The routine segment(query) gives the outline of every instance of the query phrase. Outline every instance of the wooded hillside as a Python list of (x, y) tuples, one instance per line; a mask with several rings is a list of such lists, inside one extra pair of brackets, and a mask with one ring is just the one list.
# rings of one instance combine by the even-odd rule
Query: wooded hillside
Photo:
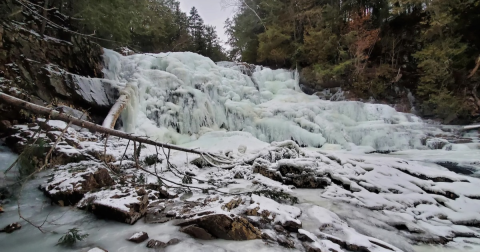
[(315, 88), (338, 86), (345, 86), (359, 97), (381, 100), (387, 91), (395, 84), (411, 89), (420, 103), (419, 109), (423, 116), (438, 116), (445, 119), (452, 118), (473, 118), (478, 117), (480, 110), (477, 88), (479, 84), (480, 74), (476, 71), (480, 63), (480, 0), (345, 0), (224, 0), (226, 6), (236, 6), (237, 14), (225, 23), (229, 35), (230, 57), (251, 63), (269, 65), (275, 67), (300, 68), (306, 83)]

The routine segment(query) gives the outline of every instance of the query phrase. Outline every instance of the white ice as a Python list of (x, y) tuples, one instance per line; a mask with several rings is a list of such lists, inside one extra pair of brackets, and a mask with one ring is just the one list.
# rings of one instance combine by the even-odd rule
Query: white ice
[(420, 139), (428, 132), (433, 134), (442, 132), (437, 125), (426, 123), (414, 115), (396, 112), (391, 106), (346, 101), (342, 102), (321, 101), (317, 96), (310, 96), (300, 92), (297, 75), (294, 71), (257, 68), (251, 77), (242, 73), (242, 68), (235, 64), (222, 63), (217, 65), (209, 59), (193, 53), (144, 54), (128, 56), (123, 56), (111, 50), (105, 50), (106, 65), (104, 72), (106, 77), (117, 82), (119, 87), (130, 85), (135, 96), (129, 107), (123, 115), (124, 129), (156, 139), (176, 144), (186, 143), (197, 139), (206, 132), (222, 130), (248, 132), (263, 142), (282, 141), (292, 139), (302, 145), (320, 147), (326, 144), (336, 144), (345, 149), (351, 149), (352, 143), (356, 146), (369, 146), (376, 150), (400, 150), (425, 147), (421, 145)]

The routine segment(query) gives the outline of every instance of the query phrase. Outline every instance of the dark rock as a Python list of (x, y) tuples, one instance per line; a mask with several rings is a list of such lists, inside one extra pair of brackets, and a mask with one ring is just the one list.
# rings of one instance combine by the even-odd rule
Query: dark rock
[(142, 188), (140, 189), (136, 192), (138, 196), (142, 196), (147, 194), (147, 192), (145, 191), (146, 190)]
[(143, 196), (138, 198), (137, 202), (125, 205), (129, 210), (125, 210), (122, 208), (118, 208), (114, 206), (114, 204), (103, 203), (102, 201), (96, 201), (94, 198), (87, 208), (90, 211), (99, 217), (104, 218), (110, 219), (129, 224), (133, 224), (139, 219), (144, 216), (147, 210), (148, 202), (148, 195)]
[(281, 235), (277, 237), (277, 241), (279, 244), (280, 245), (287, 248), (293, 248), (295, 247), (294, 242), (285, 237), (286, 236)]
[(280, 225), (274, 225), (274, 227), (273, 227), (275, 231), (281, 233), (285, 232), (285, 229)]
[(281, 174), (277, 173), (277, 171), (269, 168), (270, 164), (271, 163), (265, 160), (262, 160), (256, 159), (252, 167), (253, 169), (253, 173), (258, 173), (266, 177), (276, 181), (283, 182), (283, 178), (282, 178)]
[(167, 245), (175, 245), (181, 242), (181, 240), (177, 238), (175, 238), (171, 239), (171, 240), (167, 242)]
[(230, 211), (235, 208), (239, 206), (242, 202), (242, 198), (238, 197), (233, 199), (229, 202), (222, 206), (222, 210), (223, 209), (227, 211)]
[(201, 157), (200, 157), (198, 158), (197, 158), (191, 161), (190, 163), (198, 167), (199, 168), (210, 167), (211, 165)]
[(302, 225), (303, 224), (292, 221), (286, 221), (282, 226), (287, 230), (291, 232), (298, 232), (298, 229), (302, 227)]
[(209, 233), (218, 238), (228, 240), (242, 240), (261, 239), (261, 232), (255, 227), (246, 219), (242, 217), (238, 216), (232, 218), (227, 216), (223, 214), (217, 214), (215, 215), (210, 215), (201, 217), (196, 219), (188, 220), (176, 225), (184, 227), (191, 225), (195, 225), (205, 230)]
[(325, 252), (320, 249), (321, 248), (314, 247), (309, 243), (305, 242), (302, 243), (302, 244), (305, 249), (306, 252)]
[[(12, 192), (10, 188), (9, 190), (9, 187), (5, 187), (7, 186), (11, 183), (9, 182), (0, 180), (0, 182), (3, 184), (0, 184), (1, 188), (0, 186), (0, 200), (4, 200), (11, 197), (12, 196)], [(8, 204), (4, 202), (3, 202), (3, 204)]]
[(269, 234), (265, 232), (263, 232), (261, 236), (262, 239), (264, 240), (268, 240), (275, 241), (275, 239)]
[(166, 213), (166, 217), (170, 217), (171, 218), (176, 217), (177, 213), (174, 211), (169, 211)]
[(194, 177), (197, 175), (191, 172), (187, 171), (184, 173), (189, 176)]
[(297, 236), (297, 238), (301, 241), (314, 242), (310, 237), (302, 233), (298, 233)]
[(21, 229), (22, 226), (18, 223), (13, 223), (6, 226), (6, 227), (1, 230), (0, 231), (0, 232), (11, 233), (17, 230)]
[(67, 206), (74, 205), (80, 201), (84, 196), (88, 192), (100, 189), (101, 187), (111, 186), (115, 184), (114, 180), (110, 176), (108, 170), (105, 168), (101, 168), (96, 171), (97, 172), (80, 175), (83, 180), (80, 181), (73, 185), (73, 190), (54, 190), (58, 184), (47, 184), (45, 187), (41, 188), (44, 192), (46, 196), (50, 198), (54, 202), (63, 201), (64, 205)]
[(244, 179), (244, 174), (241, 172), (239, 171), (235, 173), (234, 178), (237, 179)]
[(195, 225), (191, 225), (187, 226), (181, 228), (180, 231), (190, 235), (193, 237), (204, 240), (211, 240), (216, 238), (214, 237), (204, 229), (194, 224)]
[(143, 242), (149, 238), (148, 234), (145, 232), (139, 232), (134, 234), (127, 240), (129, 241), (137, 243), (139, 243)]
[(156, 249), (163, 248), (167, 247), (167, 244), (163, 242), (156, 240), (152, 239), (150, 240), (149, 240), (146, 246), (148, 248), (152, 248)]
[(150, 204), (147, 210), (145, 218), (145, 222), (150, 224), (159, 223), (164, 223), (169, 221), (173, 219), (172, 217), (167, 217), (167, 212), (171, 211), (174, 205), (166, 202), (157, 202)]
[(1, 120), (0, 123), (0, 131), (4, 132), (5, 131), (6, 131), (12, 127), (12, 125), (10, 121), (6, 120)]

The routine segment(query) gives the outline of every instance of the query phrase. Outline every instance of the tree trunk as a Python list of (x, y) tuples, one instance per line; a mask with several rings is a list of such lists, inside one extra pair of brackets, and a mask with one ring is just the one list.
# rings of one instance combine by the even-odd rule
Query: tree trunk
[(41, 36), (44, 37), (44, 33), (46, 28), (46, 24), (48, 19), (47, 16), (48, 12), (47, 7), (48, 9), (48, 4), (49, 0), (43, 0), (45, 1), (44, 5), (43, 14), (44, 19), (43, 19), (41, 28), (40, 33)]
[(4, 103), (8, 104), (27, 110), (31, 111), (39, 115), (43, 115), (48, 116), (53, 120), (60, 120), (68, 123), (72, 121), (72, 124), (88, 129), (92, 131), (98, 132), (142, 143), (174, 150), (202, 155), (207, 153), (202, 151), (191, 149), (183, 148), (178, 146), (156, 142), (148, 139), (144, 137), (136, 136), (119, 131), (108, 128), (103, 127), (99, 125), (83, 120), (77, 118), (63, 113), (58, 112), (58, 111), (34, 104), (25, 101), (6, 94), (0, 92), (0, 101)]
[(115, 104), (112, 107), (105, 119), (102, 125), (103, 127), (113, 129), (121, 113), (127, 105), (130, 99), (130, 95), (128, 91), (129, 87), (128, 84), (127, 87), (122, 90), (121, 95), (117, 100)]

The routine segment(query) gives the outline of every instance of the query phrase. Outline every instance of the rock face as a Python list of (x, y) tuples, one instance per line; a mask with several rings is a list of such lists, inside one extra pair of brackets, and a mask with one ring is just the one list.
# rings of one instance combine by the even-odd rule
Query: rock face
[[(67, 105), (85, 109), (92, 108), (92, 116), (103, 116), (108, 113), (109, 106), (113, 103), (118, 93), (111, 83), (97, 79), (103, 78), (102, 67), (103, 61), (102, 57), (103, 51), (102, 47), (82, 37), (69, 36), (67, 41), (46, 36), (43, 38), (30, 27), (21, 26), (15, 23), (1, 22), (0, 27), (0, 86), (1, 91), (17, 97), (40, 105), (61, 103)], [(0, 105), (0, 120), (3, 126), (14, 120), (25, 118), (19, 111), (5, 105)]]
[(247, 220), (245, 218), (238, 216), (231, 218), (223, 214), (218, 214), (214, 215), (210, 215), (191, 220), (186, 221), (177, 225), (184, 227), (180, 230), (195, 237), (200, 238), (199, 236), (209, 238), (208, 233), (213, 237), (228, 240), (244, 240), (261, 239), (261, 232)]

